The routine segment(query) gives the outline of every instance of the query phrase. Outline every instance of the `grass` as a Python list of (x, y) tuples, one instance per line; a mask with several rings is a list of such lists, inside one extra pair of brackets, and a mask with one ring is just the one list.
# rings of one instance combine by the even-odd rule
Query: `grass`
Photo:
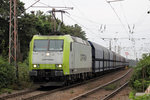
[(119, 85), (118, 81), (117, 83), (115, 83), (108, 85), (103, 88), (106, 90), (112, 90), (116, 89)]
[(1, 88), (0, 94), (5, 93), (11, 94), (13, 90), (8, 88), (3, 88), (2, 90)]

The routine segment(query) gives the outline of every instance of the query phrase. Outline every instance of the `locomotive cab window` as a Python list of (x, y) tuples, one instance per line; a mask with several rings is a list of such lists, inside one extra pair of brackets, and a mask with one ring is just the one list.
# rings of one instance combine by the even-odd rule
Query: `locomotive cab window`
[(48, 49), (48, 40), (34, 40), (34, 51), (47, 51)]
[(62, 40), (50, 40), (49, 45), (49, 50), (52, 51), (63, 51), (63, 45), (64, 41)]

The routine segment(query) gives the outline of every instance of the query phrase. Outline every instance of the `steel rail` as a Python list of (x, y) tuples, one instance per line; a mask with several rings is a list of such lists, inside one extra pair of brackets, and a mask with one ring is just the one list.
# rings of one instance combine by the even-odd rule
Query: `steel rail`
[(64, 90), (75, 87), (80, 85), (85, 84), (89, 82), (91, 82), (95, 80), (99, 79), (103, 77), (111, 74), (115, 72), (114, 70), (114, 72), (107, 74), (102, 75), (102, 76), (91, 79), (90, 80), (82, 81), (79, 83), (74, 84), (60, 88), (59, 88), (49, 91), (35, 95), (27, 98), (23, 98), (22, 100), (32, 100), (37, 99), (50, 94), (55, 92)]
[(107, 75), (114, 73), (116, 71), (112, 72), (113, 73), (110, 72), (109, 74), (105, 74), (101, 76), (94, 78), (93, 78), (89, 80), (82, 81), (79, 83), (74, 84), (60, 88), (56, 89), (46, 92), (32, 96), (33, 97), (24, 98), (21, 100), (32, 100), (43, 97), (44, 96), (48, 95), (55, 92), (67, 89), (75, 87), (80, 85), (85, 84), (89, 82), (91, 82), (98, 79), (102, 78)]
[(118, 88), (103, 98), (100, 100), (108, 100), (120, 91), (120, 90), (128, 85), (129, 81), (128, 81), (122, 85), (120, 85), (122, 86)]
[(100, 89), (108, 85), (120, 80), (126, 76), (129, 72), (131, 72), (132, 69), (129, 70), (129, 71), (120, 77), (109, 82), (105, 84), (99, 86), (93, 89), (86, 92), (75, 97), (70, 100), (79, 100), (84, 97), (85, 97), (90, 94), (91, 94)]
[[(91, 82), (98, 79), (103, 78), (105, 76), (107, 76), (111, 74), (116, 72), (117, 71), (112, 71), (114, 72), (111, 72), (107, 74), (102, 75), (98, 77), (94, 78), (84, 81), (82, 81), (79, 83), (74, 84), (60, 88), (54, 89), (47, 92), (42, 93), (31, 97), (25, 98), (22, 99), (24, 100), (31, 100), (41, 97), (48, 95), (55, 92), (67, 89), (75, 87), (80, 85), (85, 84), (89, 82)], [(10, 98), (14, 98), (19, 96), (28, 94), (34, 92), (36, 92), (37, 89), (32, 89), (34, 90), (28, 90), (21, 92), (8, 95), (1, 97), (0, 96), (0, 100), (5, 100)]]
[(28, 90), (21, 92), (8, 95), (1, 97), (0, 96), (0, 100), (3, 100), (15, 97), (27, 94), (35, 91), (37, 89), (32, 89), (34, 90)]
[[(11, 94), (1, 97), (0, 96), (0, 100), (4, 100), (7, 99), (12, 98), (23, 95), (34, 92), (35, 91), (37, 90), (35, 89), (31, 90), (28, 90), (16, 93)], [(86, 81), (75, 84), (74, 84), (70, 86), (68, 86), (62, 89), (65, 89), (77, 86), (83, 84), (87, 83), (88, 82), (96, 80), (103, 77), (105, 75), (102, 75), (102, 76), (91, 79)], [(54, 92), (54, 91), (55, 90), (51, 91)], [(108, 75), (111, 73), (107, 74)], [(50, 95), (50, 90), (49, 93)], [(33, 98), (35, 98), (34, 96)], [(46, 96), (46, 93), (45, 94)]]

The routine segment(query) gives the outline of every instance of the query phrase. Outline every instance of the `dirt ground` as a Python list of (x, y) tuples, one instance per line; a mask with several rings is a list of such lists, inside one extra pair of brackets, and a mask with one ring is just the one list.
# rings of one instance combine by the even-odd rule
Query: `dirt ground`
[(132, 89), (128, 86), (123, 89), (117, 94), (112, 98), (109, 100), (129, 100), (129, 94), (131, 90)]
[[(115, 79), (121, 76), (129, 70), (121, 70), (123, 71), (119, 71), (105, 76), (104, 77), (92, 82), (82, 85), (69, 89), (63, 91), (59, 91), (55, 93), (53, 93), (44, 97), (37, 99), (38, 100), (69, 100), (76, 96), (77, 96), (83, 93), (96, 87), (103, 84)], [(96, 100), (96, 98), (89, 98), (91, 99), (86, 98), (89, 100)], [(117, 99), (112, 99), (115, 100)]]

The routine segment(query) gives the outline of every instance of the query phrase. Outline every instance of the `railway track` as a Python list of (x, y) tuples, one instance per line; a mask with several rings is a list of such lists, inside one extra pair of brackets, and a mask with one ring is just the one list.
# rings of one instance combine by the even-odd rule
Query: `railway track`
[(27, 90), (20, 92), (8, 95), (1, 97), (0, 96), (0, 100), (6, 100), (7, 99), (16, 97), (21, 95), (28, 94), (36, 90), (34, 89), (32, 90)]
[[(89, 96), (95, 93), (101, 89), (102, 89), (107, 86), (116, 82), (122, 79), (128, 75), (132, 70), (131, 68), (129, 71), (120, 77), (109, 82), (99, 86), (86, 92), (75, 97), (70, 100), (80, 100), (85, 99), (83, 100), (87, 99), (88, 100), (89, 97), (91, 100), (91, 96), (90, 98)], [(118, 88), (115, 90), (109, 93), (104, 95), (103, 98), (98, 98), (101, 100), (108, 100), (109, 99), (115, 94), (129, 83), (129, 81), (126, 82)], [(94, 99), (94, 96), (93, 97)]]
[(128, 81), (115, 90), (100, 100), (108, 100), (120, 91), (120, 90), (128, 85), (129, 81)]
[[(5, 96), (0, 98), (0, 100), (7, 100), (5, 99), (9, 100), (12, 100), (13, 97), (13, 100), (31, 100), (37, 99), (47, 95), (51, 94), (55, 92), (64, 90), (75, 87), (80, 85), (85, 84), (89, 82), (91, 82), (98, 79), (103, 78), (101, 77), (109, 75), (113, 73), (115, 72), (113, 72), (105, 75), (101, 75), (103, 76), (92, 79), (82, 82), (76, 84), (72, 84), (72, 85), (59, 88), (53, 89), (54, 90), (44, 91), (37, 91), (37, 89), (29, 90), (22, 92), (17, 93)], [(32, 95), (33, 94), (35, 95)], [(19, 96), (19, 99), (18, 98)]]

